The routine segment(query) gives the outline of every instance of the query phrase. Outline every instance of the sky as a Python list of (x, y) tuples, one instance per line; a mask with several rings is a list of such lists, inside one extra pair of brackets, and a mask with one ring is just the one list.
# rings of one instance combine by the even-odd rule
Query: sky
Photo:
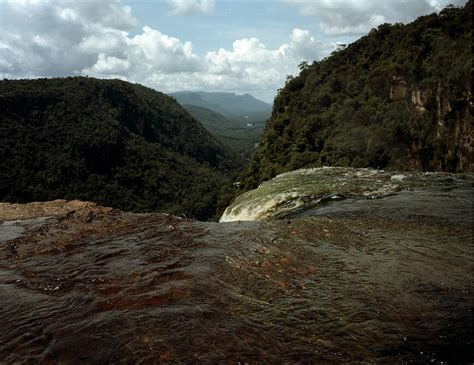
[(439, 11), (448, 4), (463, 6), (466, 0), (206, 0), (62, 0), (58, 1), (38, 0), (0, 0), (0, 79), (78, 76), (105, 78), (117, 78), (147, 86), (163, 92), (190, 91), (216, 91), (248, 93), (271, 103), (277, 91), (284, 85), (287, 75), (297, 75), (299, 64), (304, 61), (311, 63), (327, 56), (341, 43), (351, 43), (382, 23), (407, 23), (419, 16)]

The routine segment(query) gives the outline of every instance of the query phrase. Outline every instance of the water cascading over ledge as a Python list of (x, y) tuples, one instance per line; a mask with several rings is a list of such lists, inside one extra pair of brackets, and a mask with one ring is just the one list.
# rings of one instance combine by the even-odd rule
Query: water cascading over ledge
[(394, 209), (399, 205), (399, 217), (408, 210), (417, 211), (423, 210), (427, 213), (444, 216), (446, 211), (451, 205), (460, 203), (468, 211), (472, 202), (470, 189), (474, 181), (474, 174), (423, 173), (411, 172), (387, 172), (382, 170), (333, 167), (302, 169), (282, 174), (261, 184), (258, 188), (245, 193), (238, 197), (223, 213), (220, 222), (263, 220), (279, 218), (303, 216), (327, 213), (337, 211), (341, 213), (353, 211), (353, 206), (357, 205), (361, 209), (364, 205), (367, 213), (377, 208), (379, 214), (385, 215), (398, 209)]

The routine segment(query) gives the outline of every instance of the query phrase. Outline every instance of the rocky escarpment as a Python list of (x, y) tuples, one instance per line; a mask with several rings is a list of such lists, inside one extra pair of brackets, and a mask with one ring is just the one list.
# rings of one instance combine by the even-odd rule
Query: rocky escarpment
[(463, 172), (474, 171), (471, 73), (472, 55), (469, 45), (472, 38), (472, 11), (473, 1), (469, 1), (463, 8), (448, 7), (439, 13), (421, 17), (409, 24), (382, 25), (346, 48), (337, 50), (323, 61), (300, 65), (301, 71), (297, 77), (290, 77), (275, 99), (272, 116), (268, 122), (260, 144), (248, 168), (241, 176), (242, 187), (248, 190), (280, 173), (301, 168), (328, 166), (371, 167), (381, 169)]
[[(453, 146), (456, 151), (457, 167), (457, 171), (474, 171), (474, 132), (472, 116), (472, 96), (469, 84), (463, 85), (466, 91), (464, 95), (456, 99), (450, 95), (450, 86), (440, 81), (430, 87), (421, 84), (417, 82), (410, 82), (405, 76), (394, 75), (390, 84), (390, 101), (395, 102), (405, 102), (408, 109), (413, 109), (417, 111), (421, 117), (426, 114), (430, 115), (432, 122), (434, 139), (434, 143), (440, 144), (450, 139)], [(445, 168), (440, 160), (437, 166), (433, 165), (434, 169), (443, 171)], [(416, 167), (420, 167), (418, 161), (413, 160)]]

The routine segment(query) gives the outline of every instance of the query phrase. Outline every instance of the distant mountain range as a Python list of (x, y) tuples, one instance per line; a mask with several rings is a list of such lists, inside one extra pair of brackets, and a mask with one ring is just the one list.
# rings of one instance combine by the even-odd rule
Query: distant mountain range
[(246, 159), (249, 159), (257, 146), (264, 129), (265, 124), (265, 120), (259, 121), (247, 121), (243, 122), (230, 119), (221, 114), (209, 109), (198, 106), (186, 104), (182, 106), (209, 131), (214, 137)]
[(216, 92), (199, 92), (183, 91), (170, 94), (180, 104), (192, 115), (215, 137), (223, 143), (248, 160), (252, 156), (263, 132), (266, 120), (271, 116), (272, 109), (271, 105), (256, 98), (249, 94), (239, 95), (234, 93)]
[(234, 93), (216, 92), (199, 92), (184, 91), (168, 94), (173, 97), (182, 105), (192, 105), (202, 107), (219, 113), (232, 120), (245, 122), (246, 121), (252, 122), (259, 121), (264, 121), (270, 117), (272, 110), (272, 105), (258, 99), (249, 94), (239, 95)]

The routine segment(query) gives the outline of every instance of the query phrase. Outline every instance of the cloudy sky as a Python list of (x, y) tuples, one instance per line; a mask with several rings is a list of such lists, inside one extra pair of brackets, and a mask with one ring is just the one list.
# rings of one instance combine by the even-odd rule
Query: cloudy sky
[(465, 0), (196, 0), (105, 0), (101, 1), (77, 0), (49, 1), (45, 0), (0, 0), (0, 78), (26, 78), (85, 75), (101, 78), (118, 78), (143, 84), (164, 92), (191, 90), (248, 92), (264, 100), (271, 102), (278, 88), (282, 86), (287, 75), (297, 73), (297, 66), (303, 61), (319, 60), (332, 52), (338, 43), (350, 43), (381, 23), (410, 22), (418, 16), (438, 11), (448, 4), (463, 5)]

